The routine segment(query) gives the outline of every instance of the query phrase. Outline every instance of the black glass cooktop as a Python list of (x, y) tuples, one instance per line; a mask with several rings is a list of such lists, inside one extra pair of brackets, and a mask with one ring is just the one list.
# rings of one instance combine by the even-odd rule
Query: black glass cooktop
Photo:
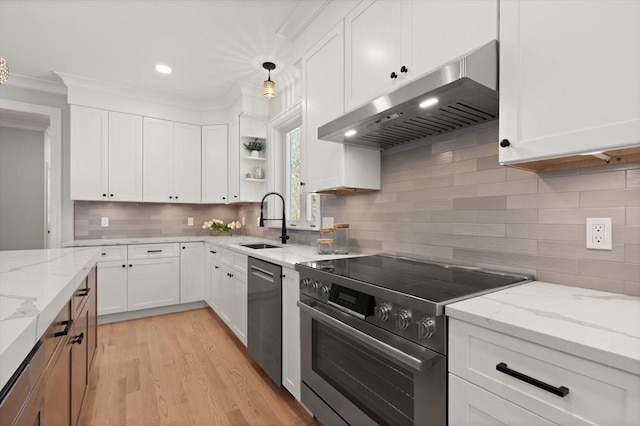
[[(305, 262), (300, 265), (342, 277), (374, 285), (435, 302), (442, 302), (514, 284), (529, 279), (527, 276), (479, 269), (471, 267), (451, 265), (382, 255), (366, 256), (332, 260)], [(337, 284), (345, 285), (340, 280), (336, 280)]]

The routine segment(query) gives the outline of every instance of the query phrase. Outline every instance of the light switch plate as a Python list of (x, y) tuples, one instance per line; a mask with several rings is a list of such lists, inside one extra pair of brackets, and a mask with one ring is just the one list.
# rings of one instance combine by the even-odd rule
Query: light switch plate
[(605, 250), (612, 250), (612, 222), (611, 218), (586, 218), (586, 249)]
[(194, 221), (193, 217), (188, 217), (187, 220), (187, 224), (188, 226), (192, 226), (194, 225)]

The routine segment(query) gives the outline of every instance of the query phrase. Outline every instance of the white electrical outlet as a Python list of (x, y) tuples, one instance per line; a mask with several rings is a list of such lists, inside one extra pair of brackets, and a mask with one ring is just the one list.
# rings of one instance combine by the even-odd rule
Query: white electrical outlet
[(101, 227), (108, 227), (109, 225), (109, 218), (107, 217), (101, 217)]
[(241, 221), (242, 226), (245, 226), (245, 216), (242, 216)]
[(188, 217), (187, 220), (187, 225), (189, 226), (193, 226), (194, 224), (194, 222), (193, 217)]
[(612, 222), (611, 218), (586, 218), (586, 249), (607, 250), (612, 250)]

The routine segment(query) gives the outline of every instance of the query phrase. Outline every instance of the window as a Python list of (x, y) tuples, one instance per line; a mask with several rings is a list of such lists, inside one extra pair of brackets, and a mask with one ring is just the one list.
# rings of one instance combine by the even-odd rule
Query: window
[(285, 136), (285, 162), (286, 166), (285, 177), (285, 182), (288, 205), (288, 216), (290, 226), (315, 229), (319, 228), (319, 204), (320, 200), (318, 194), (304, 192), (304, 185), (302, 181), (302, 149), (300, 128), (298, 127), (287, 132)]
[[(272, 152), (273, 169), (277, 172), (273, 175), (275, 179), (272, 186), (276, 192), (280, 192), (286, 198), (286, 211), (287, 225), (295, 229), (316, 230), (320, 228), (321, 213), (320, 208), (320, 195), (306, 192), (304, 184), (305, 148), (300, 126), (301, 122), (301, 102), (276, 117), (270, 122), (270, 131), (275, 144)], [(276, 200), (274, 211), (280, 211)], [(279, 226), (274, 221), (267, 226)]]

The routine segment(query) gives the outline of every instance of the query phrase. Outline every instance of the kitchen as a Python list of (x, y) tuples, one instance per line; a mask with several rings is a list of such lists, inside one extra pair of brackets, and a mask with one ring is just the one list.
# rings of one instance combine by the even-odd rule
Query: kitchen
[[(420, 8), (436, 2), (314, 2), (289, 21), (307, 27), (288, 29), (292, 42), (288, 75), (278, 57), (250, 58), (256, 71), (251, 92), (239, 87), (229, 110), (195, 110), (167, 104), (134, 91), (88, 81), (79, 71), (49, 68), (46, 72), (61, 71), (64, 95), (12, 85), (12, 61), (6, 52), (16, 35), (2, 33), (0, 48), (10, 67), (10, 78), (0, 91), (3, 111), (7, 102), (36, 104), (62, 110), (59, 241), (107, 239), (138, 240), (162, 237), (204, 237), (199, 225), (210, 218), (245, 221), (237, 234), (276, 242), (281, 228), (277, 221), (272, 228), (258, 228), (259, 200), (268, 190), (286, 191), (278, 182), (267, 181), (256, 195), (250, 186), (264, 183), (236, 179), (249, 170), (250, 160), (240, 160), (235, 178), (241, 194), (250, 194), (250, 203), (208, 203), (204, 203), (108, 202), (73, 198), (70, 171), (73, 155), (68, 104), (207, 127), (221, 125), (240, 138), (264, 136), (267, 142), (266, 156), (276, 154), (268, 145), (290, 129), (286, 112), (298, 108), (303, 135), (313, 135), (318, 127), (372, 99), (400, 88), (415, 77), (413, 69), (430, 70), (493, 39), (500, 40), (500, 119), (431, 138), (426, 142), (410, 142), (381, 151), (379, 166), (371, 159), (362, 173), (379, 177), (379, 190), (321, 195), (322, 216), (349, 223), (352, 251), (367, 254), (383, 252), (415, 258), (442, 260), (531, 275), (541, 281), (638, 297), (640, 293), (640, 227), (639, 165), (637, 153), (615, 155), (610, 164), (593, 156), (581, 156), (577, 167), (565, 164), (553, 170), (539, 172), (500, 165), (557, 158), (569, 159), (573, 153), (567, 146), (579, 146), (584, 153), (615, 150), (638, 144), (638, 63), (637, 2), (619, 2), (620, 7), (587, 12), (604, 19), (598, 24), (627, 29), (630, 33), (610, 31), (607, 40), (598, 39), (598, 64), (586, 59), (594, 45), (577, 39), (594, 40), (590, 24), (572, 21), (572, 37), (565, 36), (564, 21), (575, 15), (576, 3), (546, 3), (549, 10), (539, 10), (530, 2), (520, 2), (520, 8), (528, 7), (531, 27), (513, 28), (514, 2), (454, 2), (441, 19), (430, 18)], [(357, 187), (348, 180), (354, 176), (335, 174), (332, 165), (340, 161), (350, 164), (358, 150), (317, 140), (306, 160), (308, 191)], [(403, 29), (438, 31), (438, 25), (449, 25), (461, 40), (453, 47), (441, 48), (416, 44), (407, 74), (399, 69), (406, 56)], [(611, 251), (586, 250), (585, 219), (612, 218), (613, 244)], [(514, 34), (550, 53), (551, 68), (536, 53), (518, 63), (509, 62)], [(547, 152), (527, 152), (525, 144), (520, 155), (530, 161), (512, 159), (498, 143), (510, 132), (513, 145), (530, 138)], [(393, 63), (369, 64), (364, 54), (367, 41), (394, 52)], [(268, 77), (261, 64), (270, 59), (278, 65), (271, 75), (277, 86), (276, 97), (267, 102), (262, 97), (261, 82)], [(313, 247), (319, 233), (288, 228), (289, 242)], [(433, 64), (421, 64), (415, 49), (434, 49)], [(242, 133), (256, 117), (268, 117), (270, 126)], [(269, 180), (279, 168), (275, 158), (263, 162)], [(614, 77), (603, 81), (601, 76), (625, 57)], [(372, 65), (384, 68), (384, 81), (373, 81)], [(626, 19), (635, 23), (632, 29), (610, 23)], [(378, 30), (389, 19), (393, 37)], [(581, 109), (567, 111), (567, 98), (580, 105)], [(283, 15), (271, 31), (287, 28)], [(326, 107), (313, 116), (313, 100)], [(544, 38), (538, 32), (541, 21), (549, 30)], [(551, 51), (560, 36), (572, 49), (561, 45)], [(101, 226), (103, 216), (111, 219), (110, 227)], [(401, 9), (411, 5), (413, 14), (401, 14)], [(561, 61), (571, 51), (575, 62)], [(49, 74), (48, 87), (60, 79)], [(34, 7), (26, 12), (43, 18)], [(12, 26), (2, 18), (3, 32)], [(279, 204), (269, 217), (279, 217)], [(400, 74), (396, 79), (388, 78), (391, 71)], [(585, 94), (582, 84), (588, 85), (592, 92)], [(329, 156), (316, 147), (331, 149)], [(408, 16), (416, 21), (403, 26)]]

